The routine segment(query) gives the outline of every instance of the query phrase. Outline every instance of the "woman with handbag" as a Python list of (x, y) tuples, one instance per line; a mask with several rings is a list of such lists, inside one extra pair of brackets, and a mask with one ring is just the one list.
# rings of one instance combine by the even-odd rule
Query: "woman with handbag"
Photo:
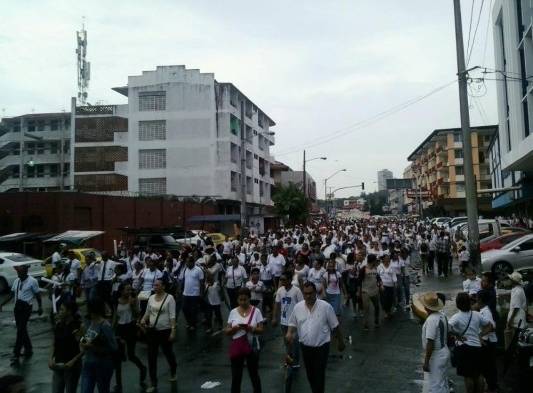
[(247, 366), (254, 393), (262, 393), (261, 384), (258, 371), (259, 351), (259, 341), (257, 335), (263, 334), (263, 317), (260, 310), (250, 304), (251, 294), (250, 290), (246, 287), (239, 289), (237, 298), (238, 306), (231, 311), (228, 318), (228, 324), (225, 330), (225, 334), (232, 337), (229, 349), (229, 355), (231, 363), (232, 375), (231, 393), (239, 393), (241, 389), (242, 376), (245, 360)]
[(114, 392), (118, 393), (122, 391), (122, 361), (129, 359), (139, 369), (140, 375), (140, 385), (144, 385), (147, 372), (147, 368), (135, 354), (135, 348), (137, 340), (137, 322), (140, 312), (138, 299), (134, 296), (132, 287), (130, 283), (126, 282), (120, 284), (117, 291), (118, 295), (117, 303), (114, 315), (113, 324), (119, 344), (119, 355), (116, 360), (115, 373), (116, 386)]
[(174, 297), (166, 293), (164, 289), (164, 282), (160, 279), (156, 279), (154, 285), (154, 294), (150, 296), (145, 313), (140, 323), (142, 329), (146, 330), (148, 346), (148, 363), (151, 386), (146, 389), (147, 393), (154, 392), (157, 388), (157, 359), (159, 347), (161, 347), (162, 351), (166, 358), (170, 368), (170, 382), (175, 382), (177, 366), (175, 355), (173, 351), (173, 343), (175, 338), (176, 324), (176, 307)]
[(452, 316), (449, 322), (450, 333), (456, 337), (456, 343), (453, 355), (457, 370), (457, 375), (464, 377), (466, 390), (467, 393), (483, 393), (484, 384), (482, 375), (483, 355), (481, 344), (480, 335), (484, 335), (492, 330), (492, 325), (483, 315), (476, 311), (471, 311), (471, 302), (469, 294), (465, 292), (460, 292), (456, 298), (456, 306), (460, 311)]

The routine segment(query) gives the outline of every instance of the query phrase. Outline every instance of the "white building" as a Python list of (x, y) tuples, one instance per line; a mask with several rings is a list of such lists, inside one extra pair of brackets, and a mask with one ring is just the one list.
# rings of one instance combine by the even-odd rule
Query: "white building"
[[(127, 118), (126, 129), (122, 126), (110, 133), (103, 132), (106, 142), (76, 142), (76, 156), (82, 146), (100, 149), (116, 148), (102, 155), (109, 158), (108, 164), (96, 171), (82, 173), (76, 170), (76, 184), (91, 186), (98, 183), (97, 191), (103, 191), (108, 183), (114, 183), (113, 191), (125, 190), (143, 194), (170, 194), (180, 196), (207, 196), (217, 198), (222, 213), (238, 213), (241, 196), (241, 178), (245, 185), (245, 192), (250, 216), (260, 213), (260, 206), (272, 205), (270, 165), (274, 162), (269, 149), (275, 140), (270, 128), (275, 125), (274, 121), (232, 84), (216, 82), (213, 74), (178, 66), (159, 66), (153, 71), (143, 71), (142, 75), (130, 76), (126, 86), (113, 89), (129, 98), (127, 107), (112, 106), (101, 115), (91, 114), (97, 107), (77, 108), (76, 123), (84, 117), (94, 118), (100, 116)], [(241, 151), (246, 173), (241, 174)], [(241, 121), (244, 121), (244, 135), (241, 139)], [(92, 180), (97, 176), (108, 176), (97, 181)], [(77, 168), (83, 166), (76, 157)], [(241, 116), (241, 102), (243, 106), (243, 116)], [(93, 176), (84, 180), (81, 176)]]
[(0, 192), (17, 191), (21, 190), (30, 191), (54, 191), (68, 189), (71, 183), (69, 178), (70, 164), (70, 113), (36, 113), (1, 119), (0, 124)]
[(387, 189), (386, 184), (386, 179), (392, 179), (393, 177), (393, 173), (387, 169), (383, 169), (383, 170), (377, 172), (378, 187), (378, 191), (382, 191)]
[(519, 190), (500, 193), (495, 195), (492, 204), (492, 208), (503, 208), (521, 203), (533, 197), (531, 174), (533, 170), (533, 81), (531, 77), (533, 73), (533, 6), (530, 0), (495, 0), (492, 12), (494, 42), (495, 64), (496, 71), (493, 75), (496, 80), (499, 124), (499, 130), (490, 147), (490, 159), (492, 183), (495, 188), (518, 186)]

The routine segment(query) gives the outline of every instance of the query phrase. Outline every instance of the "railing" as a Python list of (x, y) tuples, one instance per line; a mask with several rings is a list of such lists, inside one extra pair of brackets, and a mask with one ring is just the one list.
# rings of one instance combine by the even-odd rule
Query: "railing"
[(76, 107), (76, 115), (100, 115), (111, 114), (111, 116), (114, 112), (114, 105), (97, 105), (95, 106), (86, 106)]

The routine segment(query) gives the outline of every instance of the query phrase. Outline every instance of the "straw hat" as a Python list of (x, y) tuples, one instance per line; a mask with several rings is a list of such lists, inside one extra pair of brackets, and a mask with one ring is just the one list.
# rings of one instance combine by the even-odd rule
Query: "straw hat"
[(435, 292), (429, 292), (424, 294), (424, 295), (420, 297), (420, 301), (424, 307), (432, 311), (437, 311), (441, 310), (444, 306), (444, 305), (443, 301), (439, 298)]
[(521, 285), (523, 285), (522, 275), (518, 272), (513, 272), (513, 273), (508, 275), (508, 278), (512, 281)]

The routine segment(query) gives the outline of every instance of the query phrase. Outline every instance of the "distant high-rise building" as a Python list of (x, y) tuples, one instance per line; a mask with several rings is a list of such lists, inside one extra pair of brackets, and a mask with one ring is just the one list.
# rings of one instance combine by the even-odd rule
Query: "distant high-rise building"
[(387, 179), (391, 179), (393, 178), (393, 174), (390, 170), (386, 169), (377, 172), (378, 182), (378, 191), (381, 191), (386, 190), (386, 181)]

